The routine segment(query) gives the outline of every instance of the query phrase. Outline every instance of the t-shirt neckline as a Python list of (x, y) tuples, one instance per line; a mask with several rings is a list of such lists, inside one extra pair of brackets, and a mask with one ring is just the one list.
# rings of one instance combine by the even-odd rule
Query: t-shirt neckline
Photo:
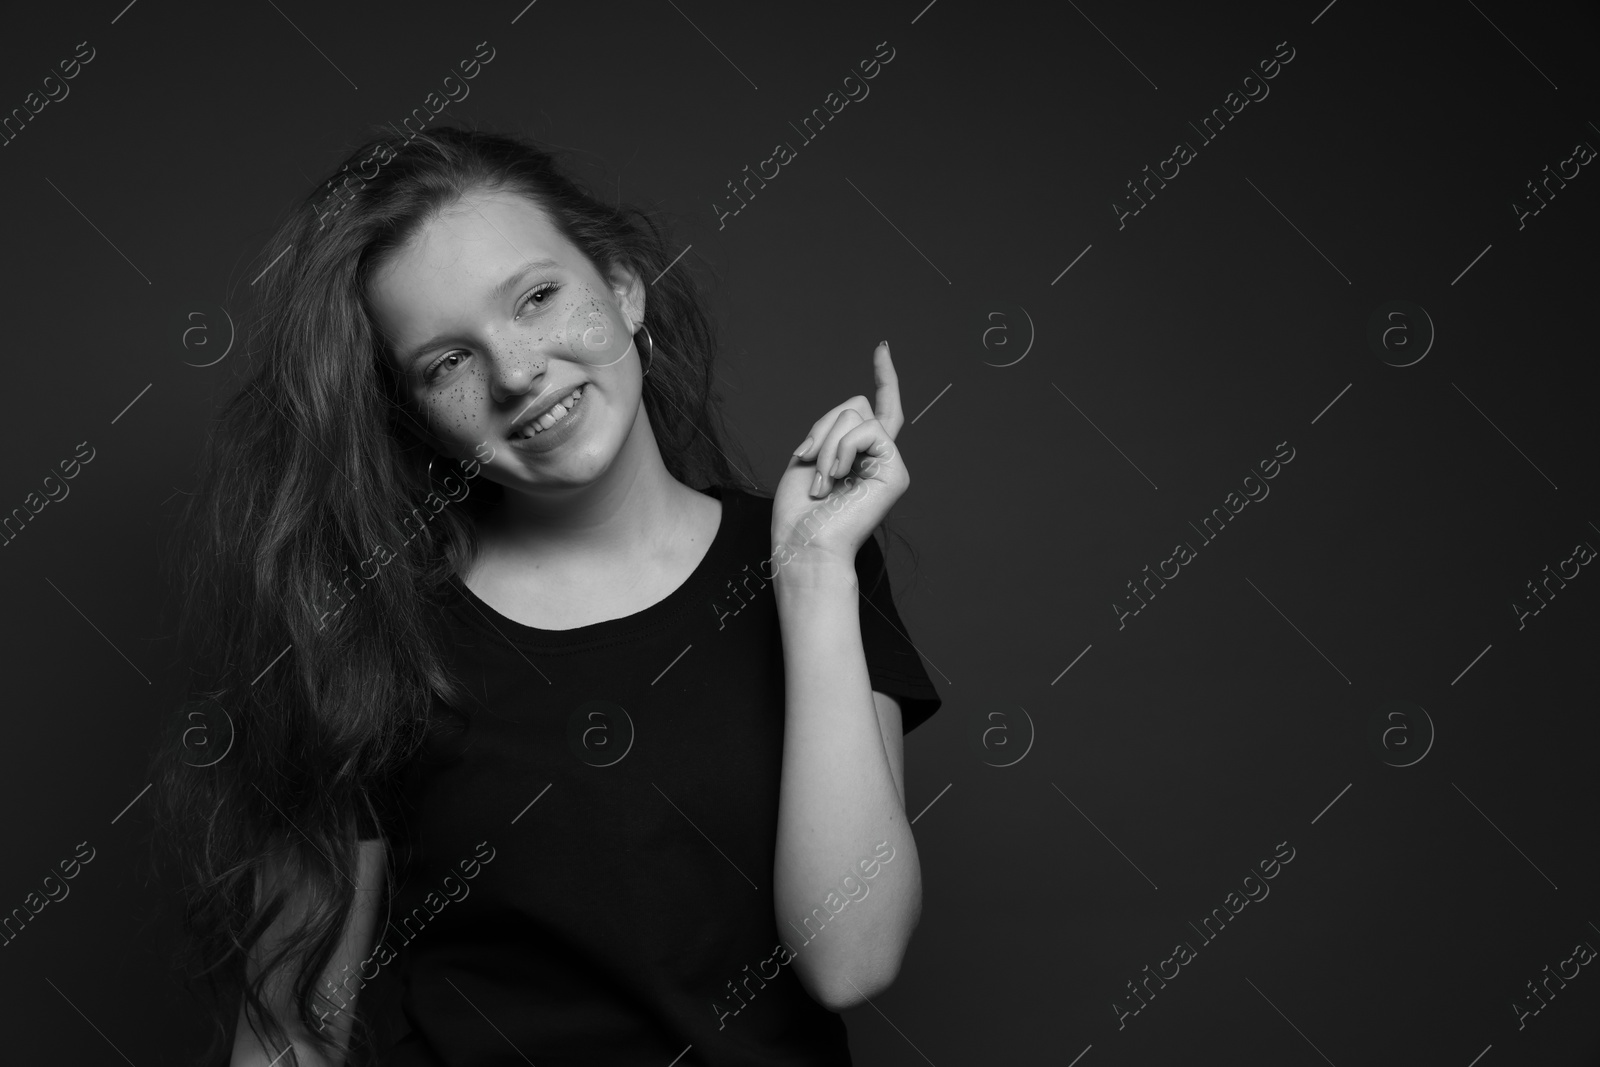
[(448, 581), (458, 595), (459, 612), (479, 630), (510, 639), (519, 646), (570, 649), (609, 643), (620, 638), (650, 631), (684, 613), (707, 584), (714, 583), (728, 564), (736, 534), (735, 502), (741, 492), (713, 485), (699, 491), (718, 499), (722, 504), (719, 524), (703, 556), (685, 580), (664, 598), (633, 614), (564, 630), (550, 630), (529, 626), (502, 614), (472, 591), (458, 574), (452, 573)]

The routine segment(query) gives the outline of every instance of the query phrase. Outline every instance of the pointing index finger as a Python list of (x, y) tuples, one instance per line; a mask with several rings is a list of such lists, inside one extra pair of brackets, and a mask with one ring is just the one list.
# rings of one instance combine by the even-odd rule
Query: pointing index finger
[(876, 397), (874, 405), (874, 414), (892, 441), (895, 438), (904, 421), (898, 385), (898, 378), (893, 365), (888, 342), (883, 340), (874, 351), (874, 369), (876, 388)]

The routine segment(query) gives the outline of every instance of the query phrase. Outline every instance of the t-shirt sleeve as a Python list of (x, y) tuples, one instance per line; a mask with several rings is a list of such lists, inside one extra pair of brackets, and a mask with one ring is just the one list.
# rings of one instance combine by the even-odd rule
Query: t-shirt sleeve
[(934, 714), (942, 704), (942, 699), (933, 685), (894, 604), (884, 555), (875, 537), (868, 537), (858, 550), (855, 564), (860, 596), (860, 627), (863, 649), (872, 689), (897, 698), (902, 710), (902, 733), (907, 734)]

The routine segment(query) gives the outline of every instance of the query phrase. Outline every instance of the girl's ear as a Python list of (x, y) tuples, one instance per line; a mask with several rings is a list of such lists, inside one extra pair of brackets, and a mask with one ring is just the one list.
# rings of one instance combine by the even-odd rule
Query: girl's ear
[(637, 273), (625, 264), (619, 263), (612, 267), (608, 279), (619, 306), (628, 324), (630, 331), (636, 331), (643, 321), (646, 301), (645, 284)]

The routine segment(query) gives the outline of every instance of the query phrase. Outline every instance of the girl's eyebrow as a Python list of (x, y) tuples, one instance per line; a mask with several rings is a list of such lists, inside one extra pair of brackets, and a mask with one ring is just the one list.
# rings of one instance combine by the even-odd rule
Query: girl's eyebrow
[[(489, 294), (491, 303), (503, 299), (522, 282), (527, 275), (537, 269), (560, 269), (561, 265), (552, 259), (545, 258), (526, 262), (511, 275), (491, 289)], [(407, 349), (402, 361), (409, 364), (431, 349), (455, 339), (456, 335), (450, 332), (445, 332), (434, 336), (423, 342)]]

